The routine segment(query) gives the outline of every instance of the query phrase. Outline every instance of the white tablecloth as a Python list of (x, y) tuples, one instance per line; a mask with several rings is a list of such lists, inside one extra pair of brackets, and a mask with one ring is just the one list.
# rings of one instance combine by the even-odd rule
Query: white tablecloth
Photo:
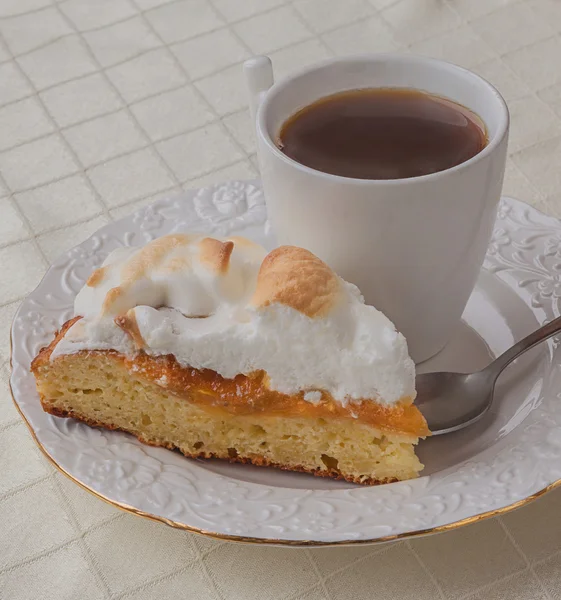
[(253, 53), (270, 53), (278, 76), (333, 54), (379, 51), (415, 52), (445, 58), (481, 73), (503, 92), (513, 116), (505, 192), (561, 217), (561, 0), (551, 0), (275, 0), (0, 0), (0, 328), (0, 598), (8, 600), (177, 599), (409, 599), (561, 599), (561, 493), (554, 492), (515, 513), (436, 536), (380, 546), (309, 550), (238, 545), (210, 540), (124, 514), (87, 494), (50, 467), (37, 450), (11, 402), (7, 386), (9, 350), (8, 329), (19, 300), (36, 285), (51, 260), (104, 224), (162, 195), (230, 178), (254, 178), (257, 173), (240, 63)]

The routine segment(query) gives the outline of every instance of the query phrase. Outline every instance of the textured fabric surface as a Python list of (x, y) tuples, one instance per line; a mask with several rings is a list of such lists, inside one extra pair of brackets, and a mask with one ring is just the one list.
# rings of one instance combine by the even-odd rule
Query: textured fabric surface
[(278, 76), (331, 55), (375, 51), (412, 52), (446, 58), (481, 73), (500, 89), (511, 108), (512, 128), (505, 192), (561, 217), (561, 0), (547, 0), (63, 0), (0, 0), (0, 321), (0, 598), (8, 600), (189, 599), (451, 599), (561, 599), (561, 492), (555, 492), (519, 511), (445, 534), (381, 546), (310, 550), (239, 545), (213, 541), (124, 514), (96, 499), (57, 473), (38, 452), (11, 402), (8, 389), (9, 325), (19, 301), (37, 284), (50, 261), (103, 225), (162, 195), (227, 179), (256, 177), (257, 171), (240, 65), (252, 53), (269, 53)]

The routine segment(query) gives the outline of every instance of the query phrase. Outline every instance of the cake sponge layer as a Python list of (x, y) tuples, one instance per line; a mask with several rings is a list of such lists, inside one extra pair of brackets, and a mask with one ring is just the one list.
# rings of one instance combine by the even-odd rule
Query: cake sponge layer
[(365, 484), (383, 483), (416, 477), (422, 467), (412, 448), (418, 439), (409, 435), (384, 432), (370, 425), (345, 419), (325, 419), (320, 417), (264, 415), (259, 413), (232, 415), (219, 406), (205, 405), (190, 401), (191, 391), (179, 396), (128, 368), (122, 356), (115, 352), (81, 352), (56, 357), (52, 362), (47, 355), (39, 355), (32, 367), (44, 410), (58, 416), (76, 418), (91, 425), (128, 432), (147, 444), (179, 450), (188, 457), (218, 458), (232, 461), (299, 471)]

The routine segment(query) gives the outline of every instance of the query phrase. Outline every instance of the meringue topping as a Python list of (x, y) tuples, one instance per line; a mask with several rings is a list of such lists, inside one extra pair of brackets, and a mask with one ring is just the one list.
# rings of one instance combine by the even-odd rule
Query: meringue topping
[(75, 299), (75, 315), (84, 317), (72, 326), (57, 346), (51, 357), (80, 351), (113, 349), (129, 356), (141, 350), (152, 356), (173, 354), (181, 365), (201, 369), (211, 369), (228, 378), (261, 370), (266, 371), (270, 388), (289, 395), (303, 392), (305, 399), (315, 403), (319, 390), (325, 390), (342, 403), (367, 399), (390, 405), (414, 397), (414, 365), (408, 355), (406, 342), (386, 317), (372, 306), (365, 305), (358, 289), (340, 278), (322, 261), (305, 249), (287, 246), (280, 247), (267, 254), (264, 248), (244, 238), (234, 237), (222, 240), (199, 235), (171, 234), (154, 240), (143, 247), (120, 248), (114, 251), (90, 277)]
[(239, 302), (247, 291), (248, 283), (253, 284), (261, 261), (267, 253), (261, 246), (251, 243), (240, 247), (233, 257), (234, 241), (222, 241), (207, 237), (183, 234), (171, 234), (157, 239), (140, 248), (132, 247), (115, 250), (107, 259), (101, 268), (94, 272), (76, 298), (75, 305), (76, 314), (85, 317), (115, 317), (124, 315), (131, 308), (140, 305), (175, 308), (187, 317), (199, 317), (212, 315), (224, 302)]

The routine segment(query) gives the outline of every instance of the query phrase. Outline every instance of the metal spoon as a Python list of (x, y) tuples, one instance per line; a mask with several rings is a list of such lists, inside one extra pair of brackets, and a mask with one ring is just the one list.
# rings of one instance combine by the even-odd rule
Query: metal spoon
[(462, 429), (476, 422), (485, 414), (492, 404), (496, 380), (503, 370), (520, 355), (561, 331), (561, 317), (558, 317), (529, 335), (501, 355), (481, 371), (470, 374), (447, 372), (437, 372), (418, 375), (416, 379), (417, 396), (416, 403), (425, 417), (429, 428), (433, 435), (441, 435)]

